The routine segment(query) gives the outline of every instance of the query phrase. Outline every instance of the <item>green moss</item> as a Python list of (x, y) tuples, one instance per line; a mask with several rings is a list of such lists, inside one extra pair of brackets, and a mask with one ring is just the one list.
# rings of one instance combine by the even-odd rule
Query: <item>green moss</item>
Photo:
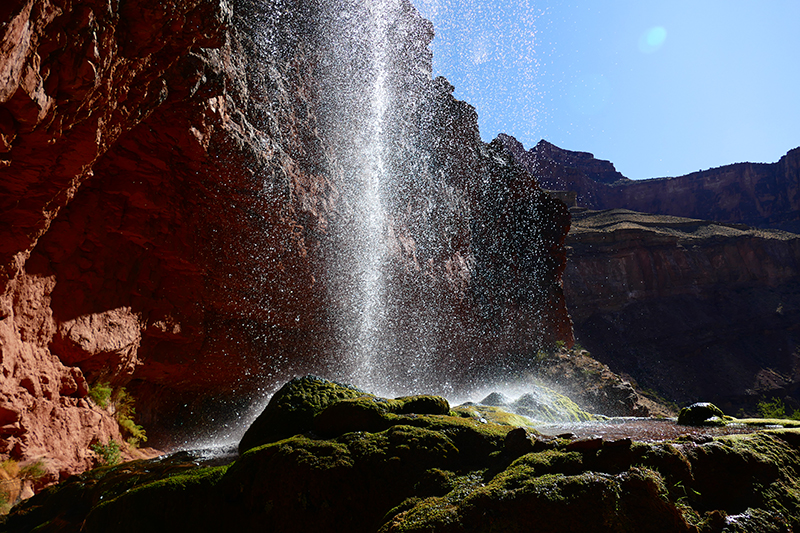
[(568, 397), (548, 388), (540, 386), (535, 393), (525, 394), (514, 403), (514, 411), (535, 421), (546, 422), (559, 422), (572, 421), (576, 422), (606, 419), (605, 417), (586, 412)]
[(502, 473), (498, 475), (499, 480), (507, 476), (509, 479), (541, 476), (546, 474), (559, 473), (572, 475), (583, 471), (583, 454), (576, 451), (570, 452), (554, 449), (540, 452), (527, 454), (517, 459)]
[(800, 420), (780, 418), (744, 418), (740, 419), (739, 418), (728, 421), (731, 423), (739, 424), (756, 427), (771, 427), (779, 426), (785, 428), (800, 428)]
[(479, 421), (490, 422), (498, 425), (516, 427), (530, 427), (534, 424), (531, 420), (524, 416), (509, 412), (499, 407), (476, 405), (469, 405), (467, 406), (460, 406), (453, 408), (454, 415), (464, 418), (470, 418)]
[(217, 503), (213, 490), (226, 471), (226, 467), (202, 467), (194, 470), (170, 474), (161, 479), (138, 485), (113, 497), (104, 498), (91, 510), (81, 531), (89, 533), (108, 531), (111, 526), (114, 531), (153, 531), (173, 530), (210, 531), (219, 525), (221, 516), (214, 517), (213, 507)]
[(330, 405), (342, 400), (371, 395), (359, 389), (313, 376), (307, 376), (302, 378), (296, 378), (287, 383), (274, 395), (265, 409), (243, 436), (239, 446), (240, 453), (259, 445), (280, 440), (312, 429), (314, 418)]

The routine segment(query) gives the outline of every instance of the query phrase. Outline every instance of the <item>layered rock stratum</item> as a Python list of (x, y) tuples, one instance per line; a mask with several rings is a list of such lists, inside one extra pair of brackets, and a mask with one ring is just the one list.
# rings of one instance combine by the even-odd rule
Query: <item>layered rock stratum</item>
[(800, 232), (800, 148), (792, 149), (776, 163), (737, 163), (716, 168), (694, 172), (683, 176), (635, 180), (628, 179), (617, 171), (611, 162), (595, 158), (591, 153), (565, 150), (543, 140), (529, 150), (511, 136), (501, 134), (500, 139), (520, 163), (535, 176), (542, 187), (549, 190), (567, 190), (577, 192), (577, 205), (596, 210), (621, 208), (641, 212), (700, 219)]
[(798, 398), (800, 358), (800, 235), (776, 230), (614, 209), (615, 210), (575, 212), (568, 240), (569, 257), (564, 286), (577, 337), (583, 345), (614, 370), (632, 376), (643, 388), (651, 389), (676, 402), (689, 403), (698, 398), (711, 399), (729, 413), (745, 408), (752, 412), (757, 402), (772, 396)]
[(564, 284), (576, 334), (581, 343), (611, 368), (635, 379), (638, 383), (679, 404), (708, 398), (732, 411), (743, 409), (753, 413), (758, 402), (777, 395), (797, 409), (800, 344), (797, 334), (800, 269), (798, 254), (799, 235), (779, 230), (799, 230), (800, 149), (792, 150), (774, 164), (739, 163), (672, 178), (630, 180), (615, 170), (614, 165), (589, 153), (565, 150), (543, 140), (528, 151), (512, 136), (502, 135), (498, 138), (544, 189), (574, 193), (573, 224), (569, 235), (570, 258)]
[[(342, 310), (335, 288), (355, 260), (340, 248), (359, 219), (345, 153), (364, 139), (337, 127), (357, 117), (375, 73), (362, 62), (337, 63), (337, 52), (367, 58), (367, 34), (356, 29), (336, 33), (329, 31), (342, 12), (363, 19), (363, 5), (308, 2), (284, 10), (282, 3), (210, 0), (130, 1), (15, 0), (0, 7), (0, 366), (0, 456), (22, 460), (46, 459), (53, 481), (89, 467), (96, 458), (88, 445), (123, 440), (111, 409), (102, 409), (88, 397), (89, 388), (105, 383), (117, 390), (124, 385), (136, 400), (137, 418), (156, 445), (169, 445), (198, 429), (240, 417), (250, 401), (291, 375), (312, 370), (334, 372), (348, 354), (331, 309)], [(499, 144), (481, 143), (474, 109), (452, 97), (453, 88), (443, 78), (431, 78), (431, 26), (406, 2), (397, 2), (388, 55), (399, 59), (387, 79), (387, 162), (401, 178), (389, 203), (387, 285), (396, 289), (386, 297), (398, 320), (386, 324), (387, 351), (399, 362), (386, 370), (401, 383), (412, 383), (404, 356), (424, 354), (428, 380), (444, 372), (456, 380), (523, 365), (535, 347), (573, 339), (561, 287), (569, 214), (562, 204), (549, 198)]]

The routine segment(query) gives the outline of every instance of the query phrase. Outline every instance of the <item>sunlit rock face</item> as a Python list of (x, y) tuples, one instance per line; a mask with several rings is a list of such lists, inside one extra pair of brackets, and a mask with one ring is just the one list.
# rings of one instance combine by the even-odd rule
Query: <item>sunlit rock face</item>
[(561, 149), (543, 140), (527, 151), (514, 137), (501, 136), (504, 143), (514, 155), (515, 159), (534, 175), (542, 187), (549, 190), (569, 190), (577, 192), (577, 202), (579, 206), (595, 209), (623, 208), (641, 212), (670, 215), (732, 223), (741, 223), (757, 227), (781, 229), (794, 232), (800, 231), (800, 147), (790, 151), (776, 163), (738, 163), (701, 171), (678, 177), (637, 180), (628, 179), (615, 170), (612, 163), (594, 158), (592, 154)]
[[(89, 442), (120, 437), (112, 419), (86, 399), (88, 386), (101, 381), (128, 388), (137, 399), (137, 414), (155, 444), (166, 443), (177, 426), (188, 430), (238, 416), (251, 399), (288, 376), (313, 371), (348, 378), (351, 318), (362, 312), (346, 289), (357, 281), (362, 255), (345, 246), (359, 243), (359, 185), (349, 170), (360, 165), (348, 160), (366, 140), (377, 67), (367, 59), (369, 37), (352, 28), (333, 41), (324, 32), (343, 19), (359, 22), (367, 15), (360, 4), (193, 1), (104, 3), (28, 1), (0, 8), (3, 25), (0, 88), (0, 292), (2, 453), (23, 458), (65, 450), (64, 473), (87, 467)], [(529, 352), (572, 336), (560, 284), (569, 215), (562, 204), (547, 197), (498, 145), (481, 144), (474, 109), (452, 97), (453, 88), (442, 78), (432, 79), (429, 48), (433, 28), (406, 2), (391, 3), (385, 58), (395, 59), (384, 77), (382, 155), (392, 178), (382, 185), (384, 212), (375, 247), (383, 249), (380, 337), (375, 345), (384, 388), (415, 388), (487, 374), (489, 369), (525, 366)], [(41, 429), (55, 425), (59, 419), (58, 439)], [(352, 55), (352, 62), (336, 63), (343, 51)]]

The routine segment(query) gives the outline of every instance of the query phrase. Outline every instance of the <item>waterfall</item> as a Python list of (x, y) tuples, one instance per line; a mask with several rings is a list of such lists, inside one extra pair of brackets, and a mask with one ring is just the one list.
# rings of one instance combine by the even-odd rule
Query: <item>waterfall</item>
[(329, 314), (338, 338), (337, 358), (339, 378), (370, 389), (386, 389), (386, 358), (393, 341), (386, 332), (388, 291), (386, 269), (389, 251), (389, 219), (387, 201), (393, 178), (387, 160), (389, 128), (387, 115), (391, 99), (390, 82), (392, 59), (389, 27), (400, 9), (399, 0), (371, 0), (361, 5), (342, 3), (326, 11), (323, 25), (325, 82), (323, 127), (329, 144), (328, 154), (334, 182), (341, 190), (340, 219), (334, 230), (328, 281), (331, 305)]
[(380, 362), (377, 358), (381, 343), (381, 328), (385, 321), (385, 278), (384, 267), (387, 251), (386, 237), (387, 227), (387, 214), (382, 189), (391, 178), (388, 173), (385, 159), (386, 133), (385, 124), (389, 98), (387, 79), (389, 66), (387, 26), (392, 7), (390, 0), (374, 0), (367, 3), (369, 32), (372, 45), (371, 61), (374, 72), (374, 81), (370, 86), (366, 145), (360, 158), (363, 162), (362, 171), (363, 192), (360, 201), (363, 212), (363, 223), (357, 245), (360, 249), (357, 254), (360, 258), (357, 277), (359, 299), (352, 302), (358, 315), (354, 336), (355, 345), (351, 349), (353, 361), (352, 379), (357, 383), (374, 384), (379, 380)]

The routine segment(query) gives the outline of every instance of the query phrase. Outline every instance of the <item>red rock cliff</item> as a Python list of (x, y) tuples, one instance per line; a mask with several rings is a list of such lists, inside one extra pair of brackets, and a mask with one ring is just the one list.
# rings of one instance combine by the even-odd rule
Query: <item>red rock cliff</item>
[(629, 180), (616, 171), (610, 162), (596, 159), (592, 154), (563, 150), (543, 140), (528, 151), (511, 136), (502, 136), (503, 142), (525, 168), (535, 175), (544, 189), (577, 191), (578, 205), (594, 209), (623, 208), (641, 212), (670, 215), (732, 223), (742, 223), (758, 227), (776, 228), (796, 232), (800, 231), (800, 147), (790, 151), (776, 163), (739, 163), (693, 173), (680, 177), (637, 180)]
[[(122, 438), (111, 414), (87, 398), (88, 385), (107, 381), (114, 387), (126, 386), (137, 399), (138, 418), (158, 445), (176, 441), (176, 433), (238, 417), (254, 396), (296, 373), (329, 368), (339, 340), (330, 317), (331, 256), (353, 214), (348, 202), (349, 186), (331, 147), (354, 140), (331, 137), (331, 123), (359, 105), (356, 89), (366, 75), (355, 67), (332, 84), (324, 45), (316, 37), (324, 20), (305, 2), (288, 11), (243, 1), (191, 0), (169, 3), (140, 0), (119, 3), (32, 0), (4, 4), (0, 64), (0, 359), (0, 455), (24, 459), (45, 456), (63, 476), (91, 465), (90, 443)], [(430, 78), (430, 27), (407, 2), (400, 5), (394, 53), (405, 59), (391, 79), (392, 163), (406, 180), (391, 204), (393, 246), (389, 276), (397, 290), (392, 301), (400, 319), (386, 326), (413, 340), (420, 325), (434, 323), (431, 347), (436, 369), (473, 374), (490, 365), (520, 366), (542, 344), (572, 337), (560, 285), (569, 215), (561, 204), (546, 197), (500, 148), (480, 143), (474, 109), (454, 99), (445, 80)], [(527, 331), (524, 341), (499, 352), (491, 342), (478, 343), (487, 327), (508, 344), (515, 329)], [(494, 215), (510, 205), (518, 232), (508, 234)], [(363, 44), (358, 35), (343, 44), (357, 49)], [(502, 205), (492, 202), (492, 190), (503, 191)], [(411, 341), (399, 354), (420, 348)], [(514, 326), (503, 329), (510, 311)], [(531, 211), (550, 218), (534, 221)], [(531, 264), (538, 276), (524, 274)]]
[(670, 399), (681, 403), (709, 399), (733, 414), (743, 407), (753, 412), (755, 403), (768, 394), (798, 398), (800, 347), (797, 326), (800, 321), (800, 236), (776, 230), (759, 230), (740, 225), (727, 225), (693, 219), (637, 213), (625, 210), (575, 213), (568, 243), (570, 250), (564, 285), (577, 336), (581, 343), (615, 371), (625, 373), (636, 379), (642, 387), (652, 389)]

